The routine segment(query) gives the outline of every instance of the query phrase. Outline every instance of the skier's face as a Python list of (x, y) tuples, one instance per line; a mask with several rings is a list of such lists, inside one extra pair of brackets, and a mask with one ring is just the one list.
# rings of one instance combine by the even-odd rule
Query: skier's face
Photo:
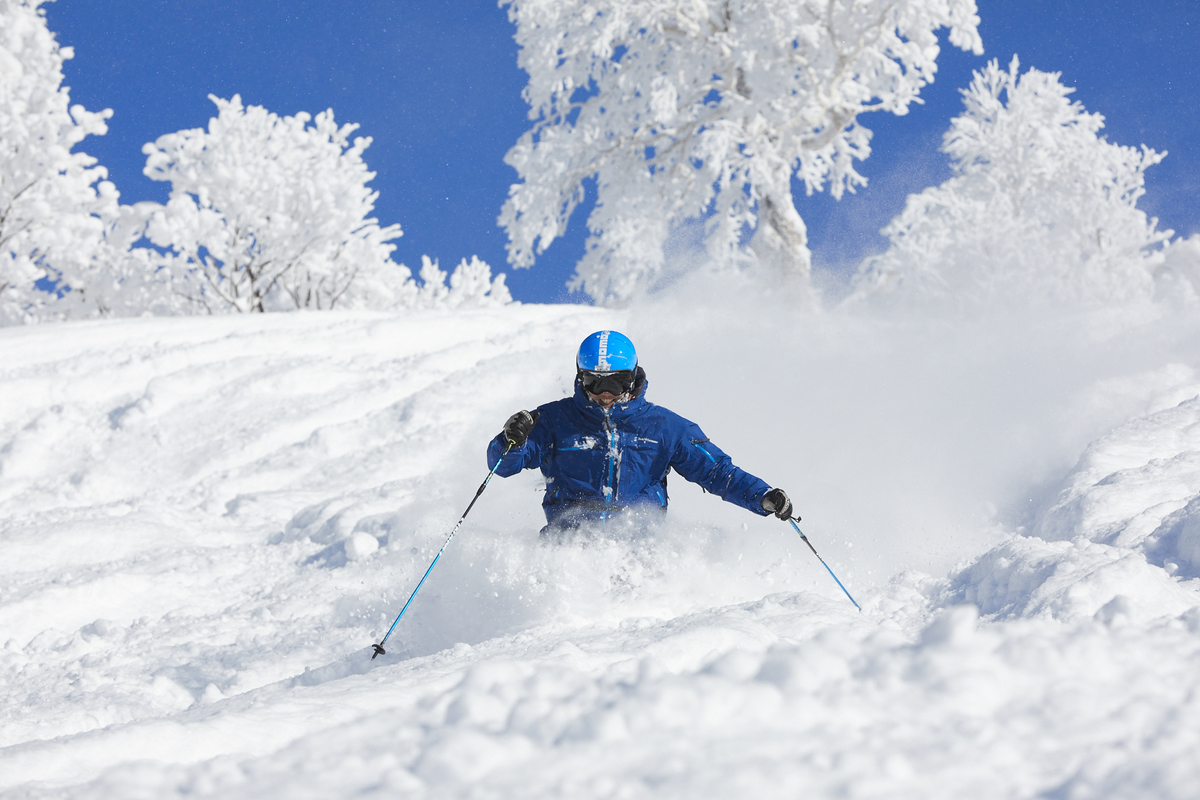
[(594, 402), (605, 408), (610, 407), (624, 395), (616, 395), (610, 392), (603, 392), (599, 394), (588, 394), (589, 398)]
[(591, 401), (607, 408), (629, 394), (634, 387), (635, 375), (634, 370), (625, 370), (606, 372), (593, 372), (580, 369), (578, 373), (578, 378), (585, 392)]

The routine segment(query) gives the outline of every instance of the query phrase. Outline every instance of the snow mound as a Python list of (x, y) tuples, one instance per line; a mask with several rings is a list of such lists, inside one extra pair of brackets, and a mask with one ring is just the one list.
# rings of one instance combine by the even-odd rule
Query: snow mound
[(950, 578), (941, 601), (945, 603), (971, 603), (982, 613), (999, 619), (1051, 618), (1070, 623), (1090, 618), (1107, 620), (1118, 613), (1137, 623), (1184, 613), (1198, 604), (1200, 586), (1182, 586), (1163, 570), (1147, 562), (1145, 556), (1131, 549), (1095, 543), (1084, 539), (1050, 542), (1034, 537), (1019, 536), (991, 550)]
[[(790, 307), (744, 308), (737, 329), (714, 329), (709, 316), (669, 304), (625, 311), (528, 306), (391, 316), (361, 313), (124, 320), (0, 330), (8, 355), (0, 379), (0, 795), (39, 798), (384, 796), (441, 797), (796, 797), (1128, 796), (1189, 797), (1200, 770), (1187, 755), (1200, 743), (1200, 505), (1192, 465), (1200, 388), (1185, 357), (1200, 338), (1190, 323), (1102, 318), (1001, 327), (796, 316)], [(511, 413), (569, 392), (571, 352), (586, 333), (609, 326), (630, 332), (651, 371), (653, 399), (695, 419), (745, 467), (788, 489), (805, 517), (805, 532), (866, 610), (859, 614), (789, 527), (720, 503), (673, 479), (670, 522), (543, 542), (537, 475), (493, 481), (377, 660), (369, 657), (486, 473), (482, 447)], [(766, 341), (788, 371), (765, 371), (750, 357)], [(715, 363), (733, 391), (703, 392)]]
[(1170, 574), (1186, 578), (1200, 578), (1200, 395), (1130, 421), (1090, 445), (1062, 487), (1056, 502), (1043, 514), (1036, 531), (1043, 539), (1074, 540), (1085, 539), (1136, 552), (1149, 563), (1162, 567)]
[[(1049, 618), (1071, 623), (1092, 619), (1108, 623), (1121, 620), (1138, 624), (1183, 614), (1196, 606), (1200, 582), (1179, 580), (1197, 577), (1200, 529), (1194, 516), (1200, 511), (1200, 397), (1176, 400), (1199, 389), (1192, 370), (1176, 363), (1149, 375), (1141, 375), (1138, 382), (1149, 409), (1090, 443), (1033, 527), (1032, 535), (1015, 535), (952, 573), (943, 584), (925, 590), (940, 604), (969, 603), (993, 619)], [(1098, 394), (1127, 391), (1109, 382)]]
[(1170, 408), (1131, 421), (1090, 445), (1065, 483), (1055, 503), (1043, 516), (1036, 532), (1044, 539), (1069, 539), (1080, 536), (1091, 540), (1133, 547), (1140, 545), (1159, 527), (1165, 517), (1181, 508), (1200, 493), (1200, 400), (1198, 396)]

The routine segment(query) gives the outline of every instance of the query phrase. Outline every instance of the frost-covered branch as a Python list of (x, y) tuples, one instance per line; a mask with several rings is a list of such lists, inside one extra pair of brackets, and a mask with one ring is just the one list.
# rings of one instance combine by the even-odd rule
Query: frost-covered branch
[(62, 63), (73, 56), (72, 48), (59, 46), (46, 24), (41, 0), (0, 0), (0, 223), (0, 324), (38, 319), (55, 300), (55, 294), (38, 289), (34, 283), (45, 277), (64, 291), (69, 287), (73, 304), (99, 293), (108, 256), (104, 228), (117, 214), (117, 191), (106, 179), (108, 172), (84, 152), (71, 152), (87, 135), (105, 135), (111, 111), (89, 112), (78, 104), (71, 106), (68, 89), (62, 86)]
[(208, 310), (263, 311), (281, 307), (330, 308), (347, 295), (353, 283), (367, 273), (400, 269), (389, 259), (401, 226), (381, 227), (371, 215), (378, 194), (366, 186), (373, 177), (362, 158), (371, 138), (349, 138), (358, 125), (336, 125), (332, 111), (281, 117), (256, 106), (244, 107), (238, 95), (230, 100), (211, 97), (220, 112), (205, 129), (186, 130), (164, 136), (145, 146), (147, 177), (172, 182), (169, 203), (147, 209), (147, 237), (158, 246), (171, 249), (175, 257), (170, 263), (176, 287), (195, 304)]
[(851, 303), (902, 304), (974, 309), (998, 304), (1027, 305), (1055, 301), (1109, 303), (1149, 298), (1153, 290), (1153, 270), (1162, 260), (1160, 249), (1172, 234), (1135, 207), (1144, 190), (1144, 171), (1161, 160), (1166, 153), (1114, 144), (1100, 136), (1104, 118), (1069, 100), (1072, 89), (1060, 83), (1060, 74), (1030, 70), (1020, 75), (1016, 56), (1005, 70), (995, 61), (976, 73), (964, 95), (965, 112), (953, 119), (942, 149), (952, 157), (955, 175), (943, 184), (909, 197), (905, 210), (884, 229), (891, 248), (865, 264)]
[(936, 70), (938, 28), (949, 27), (954, 45), (981, 53), (974, 0), (511, 0), (508, 4), (529, 82), (524, 91), (533, 125), (505, 157), (519, 174), (499, 219), (509, 234), (509, 261), (527, 267), (561, 234), (584, 195), (584, 182), (595, 177), (599, 197), (588, 222), (591, 235), (572, 284), (603, 300), (622, 301), (653, 277), (663, 265), (663, 245), (673, 226), (691, 218), (705, 220), (709, 254), (722, 263), (746, 257), (739, 244), (747, 229), (756, 229), (749, 255), (786, 273), (808, 276), (807, 233), (792, 201), (791, 180), (795, 174), (811, 193), (828, 187), (836, 196), (865, 182), (852, 163), (869, 155), (869, 132), (856, 123), (858, 114), (879, 109), (903, 115)]

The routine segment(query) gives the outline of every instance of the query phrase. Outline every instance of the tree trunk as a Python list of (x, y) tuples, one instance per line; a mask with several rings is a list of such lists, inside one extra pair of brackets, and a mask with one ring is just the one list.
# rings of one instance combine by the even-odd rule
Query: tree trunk
[(795, 209), (790, 193), (782, 197), (775, 197), (764, 194), (758, 203), (758, 224), (750, 245), (761, 263), (772, 267), (782, 275), (799, 277), (806, 285), (809, 280), (811, 268), (811, 256), (807, 244), (807, 232), (805, 224)]

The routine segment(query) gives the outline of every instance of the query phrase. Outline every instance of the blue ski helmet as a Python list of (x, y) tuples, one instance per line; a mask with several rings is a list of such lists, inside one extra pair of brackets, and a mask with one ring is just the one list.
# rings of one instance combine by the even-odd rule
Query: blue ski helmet
[(611, 372), (633, 370), (637, 367), (638, 360), (635, 348), (631, 340), (623, 334), (615, 331), (599, 331), (590, 335), (581, 343), (577, 356), (577, 369), (590, 372)]

